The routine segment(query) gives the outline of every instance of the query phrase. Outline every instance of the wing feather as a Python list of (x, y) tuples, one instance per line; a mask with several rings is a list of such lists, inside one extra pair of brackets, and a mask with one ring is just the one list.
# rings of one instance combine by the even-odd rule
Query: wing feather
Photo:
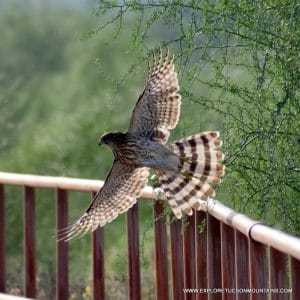
[(174, 57), (169, 57), (169, 52), (163, 57), (161, 50), (159, 58), (154, 60), (146, 86), (137, 103), (133, 111), (128, 131), (130, 133), (162, 143), (166, 143), (169, 136), (169, 129), (173, 129), (177, 124), (180, 115), (181, 97), (178, 92), (179, 90), (177, 75), (174, 64)]
[(58, 233), (57, 237), (58, 241), (61, 240), (67, 241), (78, 235), (83, 235), (89, 231), (94, 231), (99, 225), (101, 227), (115, 219), (119, 214), (125, 212), (135, 204), (137, 199), (141, 194), (143, 188), (146, 184), (149, 173), (149, 169), (145, 167), (137, 167), (134, 165), (124, 164), (118, 161), (115, 161), (109, 173), (103, 186), (93, 199), (88, 209), (78, 221), (72, 225)]

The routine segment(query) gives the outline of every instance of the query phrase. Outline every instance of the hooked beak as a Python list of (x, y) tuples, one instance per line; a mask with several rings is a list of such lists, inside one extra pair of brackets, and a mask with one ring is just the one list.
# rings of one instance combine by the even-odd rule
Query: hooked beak
[(102, 139), (101, 137), (98, 142), (98, 145), (101, 146), (103, 144)]

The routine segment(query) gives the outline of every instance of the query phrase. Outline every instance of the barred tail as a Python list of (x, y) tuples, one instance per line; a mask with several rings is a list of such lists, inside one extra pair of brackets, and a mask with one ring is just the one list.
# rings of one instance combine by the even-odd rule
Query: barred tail
[(168, 147), (181, 158), (182, 165), (179, 173), (169, 173), (165, 172), (158, 174), (164, 194), (177, 218), (181, 218), (183, 212), (189, 215), (193, 214), (192, 208), (199, 210), (201, 205), (199, 200), (206, 200), (211, 197), (214, 197), (215, 193), (213, 188), (209, 184), (217, 184), (221, 182), (220, 176), (224, 176), (225, 167), (221, 162), (224, 157), (223, 153), (217, 150), (223, 144), (219, 139), (219, 132), (209, 131), (211, 132), (205, 132), (176, 141)]

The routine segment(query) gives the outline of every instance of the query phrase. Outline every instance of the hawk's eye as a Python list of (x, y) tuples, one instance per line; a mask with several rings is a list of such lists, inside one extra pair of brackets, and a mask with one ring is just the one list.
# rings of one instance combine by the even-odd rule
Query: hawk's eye
[(111, 143), (112, 139), (112, 135), (110, 134), (111, 133), (107, 134), (101, 137), (99, 141), (99, 145), (105, 144), (108, 145)]

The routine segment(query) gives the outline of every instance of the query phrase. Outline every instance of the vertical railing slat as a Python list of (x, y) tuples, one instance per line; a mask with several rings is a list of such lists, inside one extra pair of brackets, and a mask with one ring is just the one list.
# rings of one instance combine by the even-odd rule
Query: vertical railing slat
[(93, 253), (93, 299), (96, 300), (100, 300), (105, 299), (105, 284), (104, 277), (105, 279), (104, 266), (104, 231), (102, 227), (99, 227), (94, 231), (92, 235)]
[[(249, 288), (250, 284), (249, 273), (249, 256), (248, 243), (248, 239), (245, 235), (240, 232), (236, 230), (235, 231), (235, 244), (234, 242), (235, 250), (235, 276), (236, 284), (235, 284), (237, 289), (241, 288), (245, 288), (245, 289)], [(251, 297), (249, 293), (237, 293), (236, 298), (238, 300), (247, 300)]]
[(182, 224), (181, 220), (173, 220), (170, 225), (171, 250), (171, 260), (172, 282), (172, 294), (174, 300), (179, 300), (183, 299), (184, 276), (183, 275), (184, 271), (183, 264), (183, 247), (182, 228)]
[[(68, 269), (68, 243), (64, 241), (59, 241), (56, 245), (56, 252), (57, 250), (56, 257), (56, 300), (67, 300), (69, 295)], [(56, 199), (56, 226), (57, 230), (59, 230), (67, 227), (68, 223), (68, 199), (67, 190), (57, 189), (56, 194), (57, 192)]]
[(139, 232), (138, 209), (138, 202), (127, 212), (127, 224), (128, 246), (128, 299), (137, 300), (141, 299), (140, 271), (140, 267), (139, 244)]
[[(104, 257), (104, 231), (103, 227), (99, 227), (92, 233), (93, 263), (93, 299), (96, 300), (101, 300), (105, 299), (105, 280)], [(92, 193), (92, 199), (95, 195), (95, 193)]]
[[(288, 283), (287, 262), (287, 255), (271, 247), (270, 246), (269, 263), (269, 269), (270, 267), (269, 276), (270, 288), (273, 289), (284, 288), (288, 288)], [(271, 296), (270, 294), (272, 300), (279, 300), (288, 299), (289, 295), (288, 294), (278, 293), (271, 293)]]
[[(191, 216), (187, 217), (187, 219), (183, 221), (185, 226), (183, 236), (183, 244), (184, 264), (184, 287), (188, 289), (192, 289), (196, 287), (196, 277), (195, 254), (195, 213)], [(185, 293), (185, 299), (195, 299), (196, 293)], [(184, 223), (187, 222), (187, 225)]]
[(6, 288), (6, 269), (5, 256), (6, 258), (5, 251), (5, 200), (4, 185), (0, 183), (0, 292), (4, 293)]
[(24, 264), (24, 289), (26, 297), (35, 298), (36, 290), (36, 254), (35, 243), (36, 245), (35, 236), (35, 191), (33, 187), (24, 186), (24, 209), (23, 207), (24, 214), (23, 220), (24, 220), (23, 230)]
[[(196, 289), (207, 289), (207, 262), (206, 258), (207, 254), (207, 226), (206, 217), (207, 217), (206, 213), (201, 211), (196, 211), (196, 236), (195, 240), (196, 246), (196, 254), (195, 252), (196, 260)], [(206, 293), (196, 293), (196, 300), (208, 300), (208, 294)]]
[(293, 257), (290, 258), (291, 264), (291, 286), (292, 290), (291, 297), (292, 300), (299, 300), (300, 298), (300, 261)]
[[(220, 222), (212, 216), (208, 214), (207, 219), (207, 262), (208, 284), (208, 288), (212, 289), (220, 288), (222, 284), (221, 275), (221, 251), (220, 228)], [(209, 299), (212, 295), (214, 299), (222, 299), (222, 293), (214, 293), (213, 295), (209, 294)]]
[(156, 263), (155, 265), (156, 273), (156, 299), (169, 299), (168, 280), (168, 263), (167, 240), (167, 233), (166, 228), (165, 219), (162, 215), (164, 211), (164, 207), (162, 203), (157, 200), (154, 205), (154, 221), (155, 219), (154, 228), (155, 255), (155, 259)]
[[(234, 234), (234, 229), (224, 223), (221, 223), (221, 263), (222, 285), (222, 289), (227, 289), (225, 288), (231, 289), (235, 288), (235, 270), (234, 266), (235, 260)], [(225, 291), (222, 298), (224, 300), (231, 299), (235, 299), (235, 294)]]
[[(249, 242), (249, 258), (250, 280), (250, 288), (258, 289), (261, 288), (269, 288), (268, 281), (268, 275), (267, 260), (266, 249), (265, 245), (261, 244), (250, 239)], [(266, 299), (266, 295), (262, 293), (251, 293), (250, 299), (254, 300), (259, 299)]]

